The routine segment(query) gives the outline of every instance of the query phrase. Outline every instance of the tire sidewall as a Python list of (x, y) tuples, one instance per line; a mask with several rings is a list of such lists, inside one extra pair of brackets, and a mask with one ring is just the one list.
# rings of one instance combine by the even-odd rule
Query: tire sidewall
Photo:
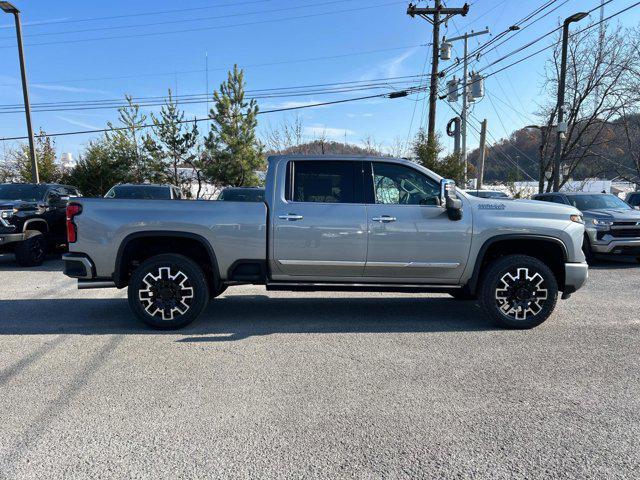
[[(46, 258), (48, 245), (47, 240), (44, 234), (39, 234), (28, 238), (17, 245), (15, 252), (16, 261), (21, 266), (29, 267), (38, 266), (42, 264)], [(34, 258), (32, 251), (33, 243), (41, 243), (43, 253), (39, 258)]]
[[(130, 307), (137, 317), (151, 327), (163, 330), (169, 330), (184, 327), (195, 320), (207, 306), (209, 298), (208, 285), (202, 269), (190, 259), (181, 255), (163, 254), (151, 258), (143, 262), (132, 274), (128, 288), (128, 299)], [(171, 320), (164, 320), (147, 313), (139, 299), (139, 292), (144, 284), (143, 280), (148, 273), (157, 271), (160, 267), (169, 267), (178, 269), (186, 275), (194, 291), (194, 297), (189, 309), (186, 313)]]
[[(510, 255), (495, 260), (488, 268), (484, 276), (480, 293), (480, 303), (483, 310), (492, 322), (502, 327), (516, 329), (525, 329), (532, 328), (541, 324), (549, 317), (555, 308), (558, 296), (558, 287), (556, 278), (550, 268), (538, 259), (523, 255)], [(496, 304), (495, 293), (501, 278), (508, 272), (523, 266), (539, 274), (543, 277), (548, 296), (541, 311), (537, 314), (524, 320), (517, 320), (503, 314)]]

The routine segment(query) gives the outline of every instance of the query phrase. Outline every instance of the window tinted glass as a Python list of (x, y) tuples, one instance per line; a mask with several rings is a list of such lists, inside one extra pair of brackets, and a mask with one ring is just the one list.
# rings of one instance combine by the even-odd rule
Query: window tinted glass
[(294, 202), (340, 203), (356, 203), (354, 166), (354, 162), (342, 161), (298, 161), (293, 164), (293, 183), (290, 196)]
[(48, 188), (46, 185), (26, 184), (5, 184), (0, 186), (0, 199), (5, 200), (19, 200), (30, 201), (43, 200)]
[(552, 196), (551, 199), (552, 202), (561, 204), (566, 205), (566, 201), (565, 203), (563, 196), (559, 196), (555, 195), (557, 196)]
[(573, 206), (582, 211), (598, 209), (620, 209), (627, 210), (632, 208), (616, 196), (608, 194), (594, 194), (592, 195), (578, 195), (570, 197), (570, 201)]
[(640, 194), (634, 194), (630, 196), (628, 203), (633, 206), (639, 206), (640, 204)]
[(386, 163), (373, 162), (373, 180), (375, 196), (375, 203), (382, 204), (427, 205), (437, 205), (440, 193), (440, 187), (438, 183), (414, 169), (401, 165)]
[(146, 199), (171, 199), (170, 188), (160, 186), (130, 185), (121, 185), (111, 188), (115, 194), (111, 195), (111, 190), (107, 195), (111, 198)]
[(223, 190), (217, 200), (225, 201), (248, 202), (264, 202), (264, 189), (226, 189)]

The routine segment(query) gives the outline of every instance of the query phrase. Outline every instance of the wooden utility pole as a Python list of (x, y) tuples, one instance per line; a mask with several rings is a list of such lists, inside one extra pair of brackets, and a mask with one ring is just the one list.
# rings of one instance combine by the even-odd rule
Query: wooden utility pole
[(439, 55), (439, 33), (440, 25), (456, 15), (466, 16), (469, 10), (469, 6), (465, 3), (462, 8), (446, 8), (442, 6), (441, 0), (435, 0), (435, 6), (432, 8), (419, 8), (410, 2), (406, 13), (412, 17), (418, 16), (426, 20), (433, 25), (432, 58), (432, 63), (430, 83), (429, 98), (428, 137), (431, 140), (435, 138), (436, 108), (436, 102), (438, 97)]
[(478, 172), (476, 189), (478, 190), (482, 189), (485, 168), (486, 148), (486, 141), (487, 121), (485, 118), (481, 123), (480, 140), (479, 149)]

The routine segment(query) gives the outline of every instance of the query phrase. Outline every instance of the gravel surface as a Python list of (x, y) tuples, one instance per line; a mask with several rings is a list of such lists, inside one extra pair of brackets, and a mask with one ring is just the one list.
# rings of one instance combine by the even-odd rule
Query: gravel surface
[(76, 290), (74, 281), (60, 274), (61, 262), (55, 258), (32, 270), (18, 269), (10, 256), (0, 256), (0, 413), (0, 477), (62, 479), (89, 478), (493, 478), (640, 478), (640, 265), (607, 263), (591, 270), (588, 285), (558, 307), (551, 319), (532, 331), (496, 330), (484, 320), (475, 304), (436, 295), (329, 293), (268, 293), (262, 287), (234, 287), (212, 303), (201, 320), (179, 332), (161, 333), (147, 329), (131, 317), (123, 290)]

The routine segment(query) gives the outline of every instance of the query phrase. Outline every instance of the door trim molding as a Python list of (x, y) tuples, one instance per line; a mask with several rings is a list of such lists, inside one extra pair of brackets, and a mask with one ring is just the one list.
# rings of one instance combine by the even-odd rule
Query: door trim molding
[(298, 266), (331, 266), (354, 267), (361, 267), (365, 266), (366, 262), (352, 261), (336, 261), (314, 260), (293, 260), (285, 259), (283, 260), (277, 260), (281, 265)]
[(430, 268), (451, 269), (455, 269), (459, 267), (461, 263), (455, 262), (366, 262), (366, 267), (382, 267), (405, 268)]

